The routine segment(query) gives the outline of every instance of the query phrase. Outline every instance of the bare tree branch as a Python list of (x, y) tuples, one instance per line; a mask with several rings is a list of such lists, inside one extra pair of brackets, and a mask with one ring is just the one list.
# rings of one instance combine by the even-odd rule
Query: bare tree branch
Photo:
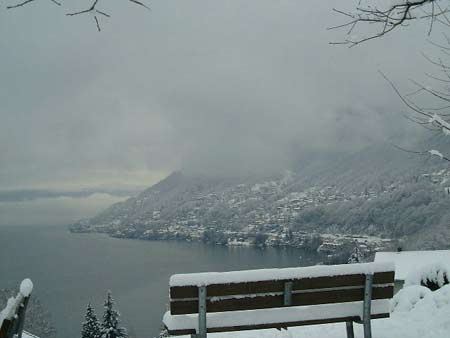
[(69, 16), (73, 16), (87, 13), (95, 11), (95, 8), (98, 3), (99, 0), (95, 0), (89, 8), (84, 10), (79, 11), (71, 13), (68, 13), (65, 15)]
[(36, 0), (27, 0), (21, 3), (19, 3), (15, 5), (8, 6), (5, 8), (9, 9), (12, 9), (25, 6), (26, 5)]
[[(32, 2), (37, 1), (35, 0), (25, 0), (24, 2), (18, 3), (14, 5), (10, 5), (5, 8), (7, 9), (13, 9), (17, 8), (22, 7)], [(61, 3), (55, 0), (50, 0), (50, 1), (59, 6), (61, 6)]]
[(100, 33), (101, 29), (100, 24), (96, 14), (98, 13), (104, 16), (109, 18), (111, 16), (110, 15), (102, 11), (97, 10), (96, 7), (99, 1), (100, 0), (95, 0), (89, 8), (87, 9), (71, 13), (68, 13), (65, 15), (70, 16), (74, 16), (83, 14), (92, 13), (96, 24), (97, 29)]
[(145, 8), (149, 10), (151, 10), (150, 8), (140, 1), (136, 0), (129, 0), (129, 1), (134, 3)]
[(96, 10), (96, 13), (100, 14), (109, 18), (112, 17), (110, 15), (106, 13), (99, 10)]
[[(88, 13), (92, 13), (98, 30), (100, 33), (101, 29), (100, 24), (98, 19), (97, 14), (99, 14), (110, 19), (111, 15), (101, 10), (97, 9), (97, 7), (99, 0), (95, 0), (90, 7), (84, 10), (82, 10), (65, 14), (68, 16), (74, 16)], [(150, 10), (151, 10), (149, 7), (142, 2), (138, 0), (128, 0), (128, 1)]]
[(97, 27), (97, 28), (100, 33), (101, 30), (97, 16), (94, 15), (94, 17)]
[[(397, 0), (386, 8), (382, 9), (373, 5), (361, 6), (361, 0), (354, 12), (343, 11), (335, 8), (332, 10), (348, 19), (348, 21), (342, 24), (327, 28), (330, 29), (338, 29), (350, 27), (347, 33), (347, 38), (339, 42), (333, 42), (330, 44), (343, 44), (352, 47), (359, 44), (385, 35), (400, 27), (405, 26), (409, 21), (420, 19), (430, 19), (428, 34), (431, 34), (435, 22), (439, 22), (450, 26), (450, 21), (447, 15), (450, 11), (450, 6), (444, 8), (438, 3), (449, 0)], [(368, 35), (360, 38), (355, 38), (350, 36), (356, 26), (362, 24), (366, 24), (376, 28), (374, 33)], [(429, 12), (425, 9), (429, 7)]]
[[(92, 14), (98, 31), (101, 31), (100, 22), (97, 15), (98, 14), (107, 18), (112, 16), (103, 10), (97, 9), (97, 5), (99, 4), (99, 0), (94, 0), (91, 5), (91, 6), (86, 9), (81, 10), (73, 12), (70, 12), (65, 15), (70, 16), (75, 16), (90, 13)], [(39, 0), (23, 0), (25, 1), (12, 5), (6, 7), (8, 10), (26, 6), (26, 5)], [(149, 10), (152, 10), (145, 3), (139, 0), (127, 0), (127, 1)], [(63, 5), (57, 0), (48, 0), (57, 5), (60, 6)]]
[[(450, 87), (446, 85), (450, 80), (450, 73), (447, 65), (440, 59), (434, 60), (424, 55), (425, 57), (432, 65), (437, 66), (440, 71), (444, 73), (448, 80), (433, 76), (429, 77), (440, 82), (445, 84), (444, 88), (441, 90), (426, 86), (414, 80), (410, 81), (418, 88), (404, 96), (397, 87), (383, 72), (379, 71), (382, 76), (389, 84), (405, 105), (416, 115), (404, 116), (409, 120), (428, 130), (436, 132), (440, 135), (450, 136), (450, 104)], [(439, 101), (443, 101), (448, 104), (436, 107), (428, 108), (422, 106), (414, 102), (414, 97), (422, 94), (430, 96)], [(426, 155), (439, 158), (450, 162), (450, 158), (444, 155), (439, 151), (434, 149), (423, 151), (408, 150), (397, 145), (393, 145), (399, 149), (411, 153), (422, 155)], [(450, 47), (450, 40), (447, 41)]]
[(433, 149), (424, 151), (417, 151), (404, 148), (395, 144), (392, 144), (392, 146), (404, 152), (420, 155), (425, 156), (423, 155), (434, 156), (439, 157), (441, 159), (450, 162), (450, 158), (443, 155), (438, 151)]

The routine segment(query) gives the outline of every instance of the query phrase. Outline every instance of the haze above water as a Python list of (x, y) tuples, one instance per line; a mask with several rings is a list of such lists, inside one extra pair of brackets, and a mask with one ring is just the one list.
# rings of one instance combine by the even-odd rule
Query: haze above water
[(89, 301), (93, 304), (100, 316), (106, 290), (112, 290), (122, 316), (123, 324), (135, 335), (140, 338), (149, 338), (158, 333), (168, 299), (168, 282), (170, 275), (176, 273), (210, 271), (223, 271), (245, 269), (308, 265), (316, 263), (316, 258), (294, 249), (279, 249), (231, 248), (211, 246), (198, 243), (114, 239), (98, 234), (70, 234), (65, 227), (0, 227), (0, 288), (17, 288), (20, 281), (27, 276), (33, 279), (35, 286), (34, 295), (39, 298), (52, 315), (52, 320), (56, 327), (59, 338), (78, 338), (85, 307)]

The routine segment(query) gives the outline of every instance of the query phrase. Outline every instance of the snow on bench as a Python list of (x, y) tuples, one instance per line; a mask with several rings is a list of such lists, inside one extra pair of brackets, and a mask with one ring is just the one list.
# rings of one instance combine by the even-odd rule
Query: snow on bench
[(33, 289), (33, 282), (29, 279), (24, 279), (20, 285), (19, 291), (16, 297), (9, 298), (5, 307), (0, 313), (0, 338), (22, 337), (23, 326), (25, 315), (26, 307), (28, 303), (31, 293)]
[(26, 331), (23, 331), (22, 334), (22, 338), (39, 338), (39, 337)]
[(371, 338), (370, 319), (389, 317), (389, 299), (393, 297), (394, 267), (393, 263), (385, 262), (296, 268), (251, 270), (216, 273), (181, 274), (170, 277), (170, 310), (164, 315), (163, 322), (171, 335), (191, 334), (196, 337), (205, 338), (208, 332), (219, 332), (274, 328), (285, 328), (293, 326), (338, 322), (347, 322), (347, 336), (353, 338), (353, 329), (352, 322), (362, 320), (365, 327), (365, 338)]

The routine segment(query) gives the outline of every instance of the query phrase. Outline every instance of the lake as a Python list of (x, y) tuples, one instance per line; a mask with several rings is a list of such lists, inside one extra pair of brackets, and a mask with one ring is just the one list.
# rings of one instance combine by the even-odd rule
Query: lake
[(223, 247), (194, 243), (171, 241), (146, 241), (119, 239), (114, 239), (102, 234), (70, 234), (65, 227), (39, 227), (0, 227), (0, 288), (17, 288), (21, 280), (27, 277), (31, 278), (35, 284), (34, 294), (50, 312), (59, 338), (79, 338), (81, 325), (87, 303), (91, 302), (95, 308), (98, 316), (101, 317), (106, 290), (111, 290), (116, 301), (116, 306), (121, 314), (122, 324), (134, 335), (140, 338), (151, 338), (159, 333), (163, 314), (166, 310), (168, 301), (168, 281), (171, 274), (178, 273), (250, 269), (312, 265), (317, 262), (317, 258), (297, 249), (263, 249), (240, 247)]

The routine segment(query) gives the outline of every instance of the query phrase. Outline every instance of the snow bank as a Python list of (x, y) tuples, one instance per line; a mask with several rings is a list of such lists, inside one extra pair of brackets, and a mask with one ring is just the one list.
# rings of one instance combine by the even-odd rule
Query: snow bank
[[(412, 312), (417, 311), (421, 312), (426, 311), (434, 311), (441, 308), (450, 307), (450, 285), (446, 285), (434, 292), (425, 287), (419, 286), (412, 286), (406, 287), (398, 292), (394, 297), (392, 302), (394, 305), (392, 309), (393, 312)], [(450, 323), (450, 317), (449, 319), (449, 325)]]
[(427, 285), (432, 282), (436, 287), (436, 288), (440, 288), (445, 285), (449, 283), (450, 273), (449, 263), (436, 263), (434, 264), (429, 264), (414, 270), (409, 273), (405, 281), (405, 286), (416, 285)]
[(395, 271), (393, 262), (382, 262), (380, 263), (368, 263), (354, 264), (332, 265), (322, 265), (296, 268), (266, 269), (224, 272), (215, 272), (188, 274), (177, 274), (172, 276), (169, 282), (170, 286), (187, 286), (192, 285), (196, 286), (216, 284), (226, 284), (244, 282), (293, 279), (322, 277), (329, 276), (336, 276), (352, 274), (373, 274), (378, 272)]
[[(336, 318), (351, 316), (358, 316), (362, 317), (363, 302), (351, 302), (343, 303), (293, 307), (268, 309), (243, 311), (212, 313), (207, 313), (207, 323), (208, 327), (223, 327), (242, 326), (288, 322), (295, 322), (301, 320), (308, 320)], [(171, 315), (170, 312), (166, 312), (163, 318), (164, 324), (172, 330), (176, 330), (198, 328), (198, 315), (194, 314), (182, 315)], [(376, 314), (389, 313), (389, 300), (376, 300), (372, 302), (371, 313)]]
[(411, 272), (419, 269), (430, 264), (440, 263), (446, 265), (450, 265), (450, 250), (431, 250), (427, 251), (412, 251), (390, 252), (377, 252), (375, 256), (375, 262), (394, 262), (395, 266), (395, 280), (405, 280)]
[(408, 312), (412, 310), (420, 300), (424, 299), (427, 296), (433, 291), (425, 287), (419, 285), (415, 285), (400, 290), (394, 297), (391, 303), (391, 310), (392, 312), (396, 311), (401, 312)]

